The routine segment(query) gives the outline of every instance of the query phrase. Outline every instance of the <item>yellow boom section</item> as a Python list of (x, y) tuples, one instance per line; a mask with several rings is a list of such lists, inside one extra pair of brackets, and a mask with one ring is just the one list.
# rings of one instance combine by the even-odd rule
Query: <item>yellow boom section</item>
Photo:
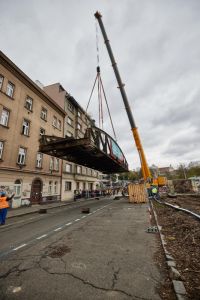
[(152, 177), (148, 166), (144, 152), (139, 135), (137, 127), (133, 128), (132, 129), (132, 130), (136, 146), (139, 154), (141, 165), (143, 177), (145, 181), (149, 178), (151, 178)]

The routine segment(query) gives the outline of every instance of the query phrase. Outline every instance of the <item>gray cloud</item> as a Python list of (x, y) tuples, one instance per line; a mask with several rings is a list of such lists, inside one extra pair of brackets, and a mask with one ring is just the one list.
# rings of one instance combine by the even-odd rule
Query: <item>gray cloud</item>
[[(178, 164), (180, 160), (186, 162), (199, 159), (200, 155), (199, 140), (200, 123), (199, 119), (200, 111), (199, 101), (200, 97), (200, 61), (199, 57), (200, 49), (200, 20), (199, 16), (200, 2), (196, 0), (144, 1), (128, 0), (120, 1), (113, 0), (100, 2), (95, 0), (76, 1), (62, 0), (55, 1), (47, 0), (42, 1), (36, 0), (20, 0), (15, 3), (10, 0), (1, 2), (0, 21), (1, 50), (33, 80), (38, 79), (46, 85), (59, 81), (76, 99), (85, 109), (96, 74), (95, 19), (93, 15), (96, 10), (101, 11), (105, 25), (122, 78), (126, 86), (126, 90), (149, 164), (155, 163), (163, 166), (171, 163)], [(131, 168), (139, 166), (139, 159), (128, 120), (108, 55), (99, 29), (100, 62), (103, 81), (115, 126), (119, 144), (129, 161)], [(97, 99), (95, 95), (89, 110), (97, 120), (98, 118)], [(111, 127), (109, 123), (108, 116), (105, 111), (105, 130), (111, 134)]]

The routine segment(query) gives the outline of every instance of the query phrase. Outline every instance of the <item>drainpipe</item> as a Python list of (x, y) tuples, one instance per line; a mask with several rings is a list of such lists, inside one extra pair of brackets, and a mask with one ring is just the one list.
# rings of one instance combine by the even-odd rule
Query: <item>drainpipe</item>
[[(63, 172), (63, 160), (61, 160), (61, 175), (60, 190), (60, 202), (62, 199), (61, 200), (62, 195), (62, 186)], [(64, 138), (64, 131), (65, 133), (64, 129), (65, 119), (65, 115), (63, 118), (63, 131), (62, 135)]]

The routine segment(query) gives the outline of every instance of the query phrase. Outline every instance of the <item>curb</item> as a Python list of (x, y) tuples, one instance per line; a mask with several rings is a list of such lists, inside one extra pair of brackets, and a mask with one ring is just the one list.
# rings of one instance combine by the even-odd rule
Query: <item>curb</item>
[[(29, 211), (19, 214), (11, 216), (7, 215), (7, 219), (13, 218), (20, 217), (24, 215), (39, 213), (39, 211), (41, 208), (45, 208), (46, 207), (44, 206), (49, 204), (42, 204), (41, 207), (37, 208), (33, 211)], [(95, 200), (96, 197), (92, 198), (90, 198), (82, 200), (71, 201), (66, 203), (61, 204), (57, 206), (49, 207), (46, 208), (47, 210), (51, 209), (60, 208), (58, 207), (68, 206), (68, 205), (76, 203), (76, 202), (79, 203), (83, 202), (87, 200), (88, 201)], [(100, 198), (101, 200), (101, 197)]]
[(154, 215), (158, 230), (161, 241), (165, 256), (166, 260), (169, 270), (169, 276), (172, 281), (174, 291), (178, 300), (187, 300), (187, 295), (185, 287), (183, 282), (181, 279), (181, 275), (177, 269), (176, 268), (176, 263), (174, 259), (170, 254), (166, 248), (167, 243), (164, 236), (161, 231), (162, 230), (162, 226), (159, 225), (157, 215), (153, 205), (153, 202), (150, 200), (152, 210)]

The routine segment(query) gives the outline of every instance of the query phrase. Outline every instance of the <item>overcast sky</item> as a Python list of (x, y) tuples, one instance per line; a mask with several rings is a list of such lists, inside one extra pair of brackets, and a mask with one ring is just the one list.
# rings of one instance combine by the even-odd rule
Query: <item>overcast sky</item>
[[(39, 79), (45, 86), (59, 81), (63, 86), (81, 105), (85, 110), (96, 74), (97, 56), (96, 49), (96, 28), (94, 14), (97, 10), (102, 12), (104, 25), (123, 81), (133, 114), (142, 142), (149, 165), (154, 164), (161, 166), (176, 165), (200, 159), (200, 0), (194, 0), (103, 0), (99, 1), (91, 0), (58, 0), (54, 1), (46, 0), (0, 0), (0, 49), (21, 69), (34, 81)], [(140, 166), (138, 155), (132, 135), (129, 123), (115, 77), (101, 33), (98, 28), (101, 74), (113, 119), (118, 141), (129, 163), (131, 169)], [(95, 94), (91, 101), (89, 111), (97, 121), (97, 98)], [(105, 111), (104, 130), (112, 134), (108, 118)]]

